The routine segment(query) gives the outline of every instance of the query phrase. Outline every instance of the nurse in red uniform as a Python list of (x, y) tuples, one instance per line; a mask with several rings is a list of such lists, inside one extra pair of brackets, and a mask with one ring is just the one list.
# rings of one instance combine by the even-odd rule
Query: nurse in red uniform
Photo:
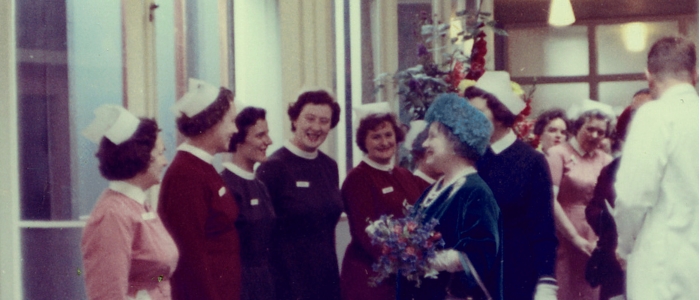
[(139, 119), (120, 106), (112, 105), (104, 105), (95, 110), (96, 120), (82, 133), (100, 147), (96, 155), (99, 161), (99, 169), (103, 177), (109, 180), (109, 186), (100, 197), (88, 220), (83, 233), (81, 248), (83, 259), (87, 294), (89, 299), (171, 299), (171, 278), (178, 259), (178, 251), (172, 239), (148, 201), (145, 191), (159, 183), (161, 173), (167, 163), (164, 153), (164, 145), (158, 134), (159, 129), (155, 121), (148, 119)]
[(240, 299), (241, 283), (241, 270), (239, 236), (235, 224), (239, 211), (232, 195), (212, 164), (215, 153), (226, 152), (230, 138), (237, 130), (235, 124), (236, 111), (233, 102), (233, 93), (225, 88), (218, 88), (199, 80), (190, 79), (188, 92), (176, 103), (174, 110), (178, 116), (176, 120), (178, 130), (186, 137), (186, 141), (180, 145), (171, 165), (165, 174), (161, 188), (158, 212), (178, 247), (180, 254), (177, 269), (172, 278), (173, 292), (173, 299), (206, 299), (210, 300), (227, 299)]

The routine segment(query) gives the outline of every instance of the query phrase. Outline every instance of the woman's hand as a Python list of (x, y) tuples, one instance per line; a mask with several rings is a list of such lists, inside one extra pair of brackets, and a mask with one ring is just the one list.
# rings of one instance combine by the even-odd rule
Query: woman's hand
[(584, 253), (588, 256), (591, 256), (592, 252), (595, 248), (596, 247), (596, 243), (594, 242), (590, 242), (586, 239), (582, 237), (579, 235), (575, 235), (572, 241), (572, 242), (576, 247), (578, 249)]

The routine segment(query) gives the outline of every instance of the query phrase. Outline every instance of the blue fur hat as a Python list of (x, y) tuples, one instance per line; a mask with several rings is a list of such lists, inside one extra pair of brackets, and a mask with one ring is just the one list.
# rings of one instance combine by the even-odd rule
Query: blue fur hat
[(489, 141), (493, 130), (491, 123), (484, 114), (474, 107), (465, 99), (453, 93), (438, 95), (425, 114), (425, 119), (429, 124), (433, 122), (439, 122), (448, 127), (453, 134), (459, 138), (461, 142), (480, 155), (479, 156), (483, 155), (489, 145)]

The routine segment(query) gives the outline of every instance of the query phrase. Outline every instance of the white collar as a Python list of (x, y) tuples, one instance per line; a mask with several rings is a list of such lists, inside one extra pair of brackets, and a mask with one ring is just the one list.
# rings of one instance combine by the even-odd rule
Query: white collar
[(212, 155), (198, 147), (192, 145), (185, 142), (186, 143), (183, 143), (179, 146), (177, 148), (178, 151), (182, 151), (187, 152), (191, 154), (205, 162), (209, 164), (213, 164), (212, 163), (214, 156)]
[(430, 184), (432, 184), (436, 182), (436, 180), (432, 178), (419, 169), (417, 169), (412, 173), (416, 176), (424, 180)]
[(660, 94), (659, 100), (664, 99), (674, 99), (684, 94), (692, 93), (693, 94), (697, 95), (697, 93), (692, 85), (688, 83), (680, 83), (668, 88), (661, 96)]
[(394, 168), (394, 164), (393, 159), (388, 163), (390, 164), (380, 164), (370, 159), (365, 155), (361, 160), (370, 166), (378, 170), (383, 171), (389, 172), (390, 171)]
[[(451, 185), (461, 178), (477, 172), (477, 170), (472, 166), (468, 166), (451, 179), (449, 183), (443, 184), (442, 188), (444, 188)], [(444, 179), (444, 175), (438, 180), (439, 181)]]
[(224, 166), (222, 167), (224, 167), (236, 175), (244, 179), (249, 180), (254, 180), (256, 175), (252, 172), (247, 171), (234, 164), (230, 162), (225, 162), (221, 164)]
[(502, 138), (497, 141), (493, 142), (490, 147), (494, 153), (495, 154), (499, 154), (509, 147), (516, 141), (517, 137), (512, 130), (513, 129), (508, 129), (508, 133), (502, 137)]
[(569, 139), (569, 143), (574, 150), (582, 157), (584, 157), (588, 155), (592, 155), (592, 153), (588, 153), (583, 150), (580, 145), (576, 138), (577, 137), (573, 137)]
[(312, 151), (314, 152), (308, 152), (301, 149), (292, 143), (290, 139), (284, 142), (284, 147), (294, 154), (300, 157), (311, 160), (317, 158), (318, 156), (318, 150)]
[(140, 188), (134, 185), (124, 181), (109, 181), (109, 185), (108, 188), (114, 191), (122, 194), (142, 205), (144, 205), (147, 198), (147, 194)]

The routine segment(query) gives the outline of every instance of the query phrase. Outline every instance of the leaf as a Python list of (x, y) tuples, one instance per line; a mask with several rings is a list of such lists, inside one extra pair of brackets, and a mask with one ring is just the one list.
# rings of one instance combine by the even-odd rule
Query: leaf
[(421, 35), (431, 35), (433, 33), (434, 27), (433, 25), (422, 25), (421, 28)]
[(467, 10), (466, 9), (464, 10), (458, 11), (455, 13), (456, 17), (458, 17), (463, 16), (467, 14)]
[(482, 16), (491, 16), (491, 13), (489, 12), (479, 12), (478, 14)]
[(441, 24), (439, 25), (437, 30), (440, 32), (444, 31), (449, 30), (450, 26), (449, 24)]
[(494, 27), (493, 30), (495, 34), (503, 36), (508, 36), (508, 34), (506, 30)]

